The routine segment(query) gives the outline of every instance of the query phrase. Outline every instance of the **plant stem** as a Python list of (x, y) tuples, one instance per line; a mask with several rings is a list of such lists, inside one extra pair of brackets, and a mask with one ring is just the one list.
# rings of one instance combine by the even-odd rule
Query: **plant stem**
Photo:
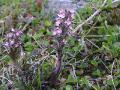
[(57, 56), (56, 65), (54, 69), (49, 78), (49, 81), (51, 85), (55, 85), (59, 83), (58, 82), (57, 78), (59, 75), (61, 71), (62, 61), (62, 51), (63, 47), (61, 48), (60, 49), (61, 45), (57, 50)]

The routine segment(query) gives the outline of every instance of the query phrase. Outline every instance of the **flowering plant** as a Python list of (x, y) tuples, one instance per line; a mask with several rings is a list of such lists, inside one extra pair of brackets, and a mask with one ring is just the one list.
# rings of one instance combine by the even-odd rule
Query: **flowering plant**
[(57, 43), (55, 49), (56, 47), (56, 55), (57, 59), (56, 60), (56, 64), (54, 69), (49, 78), (49, 81), (51, 85), (55, 85), (59, 83), (58, 79), (57, 81), (57, 76), (58, 76), (61, 70), (62, 63), (63, 49), (63, 48), (66, 43), (66, 37), (70, 35), (71, 35), (72, 25), (72, 21), (74, 16), (74, 12), (73, 11), (65, 10), (62, 9), (62, 11), (61, 9), (57, 15), (56, 19), (55, 20), (55, 27), (53, 31), (53, 35), (55, 40), (56, 40)]
[(8, 52), (7, 52), (9, 56), (10, 56), (13, 61), (14, 65), (15, 64), (17, 63), (17, 59), (19, 56), (19, 54), (22, 55), (20, 51), (21, 50), (22, 40), (21, 42), (21, 37), (23, 33), (21, 30), (14, 29), (12, 28), (9, 33), (8, 32), (5, 36), (5, 40), (3, 44), (3, 48), (4, 46), (6, 48)]
[(12, 28), (10, 32), (4, 37), (6, 37), (6, 41), (3, 43), (3, 47), (4, 46), (8, 49), (16, 48), (20, 47), (22, 43), (20, 39), (21, 36), (23, 32), (19, 30), (16, 30)]

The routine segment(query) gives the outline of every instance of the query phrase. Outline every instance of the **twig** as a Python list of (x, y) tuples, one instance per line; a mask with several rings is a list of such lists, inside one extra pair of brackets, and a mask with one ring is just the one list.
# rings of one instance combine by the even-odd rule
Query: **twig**
[(75, 33), (76, 32), (85, 24), (92, 20), (92, 19), (102, 11), (102, 9), (105, 5), (107, 1), (108, 0), (104, 0), (103, 4), (102, 4), (101, 8), (100, 8), (96, 11), (88, 18), (83, 22), (76, 27), (73, 32)]
[(93, 42), (86, 38), (86, 40), (96, 47), (96, 48), (100, 49), (100, 47), (98, 46)]
[(25, 31), (28, 26), (29, 26), (30, 22), (26, 24), (25, 25), (22, 29), (22, 31)]
[(120, 35), (120, 33), (114, 33), (111, 35), (110, 34), (104, 35), (88, 35), (84, 37), (89, 38), (99, 38), (108, 37), (112, 36), (112, 35), (116, 36)]
[(12, 84), (12, 81), (3, 76), (0, 76), (0, 78), (5, 79), (11, 84)]
[(113, 61), (111, 71), (111, 77), (114, 89), (115, 90), (117, 90), (115, 84), (113, 76), (113, 71), (115, 63), (115, 61)]

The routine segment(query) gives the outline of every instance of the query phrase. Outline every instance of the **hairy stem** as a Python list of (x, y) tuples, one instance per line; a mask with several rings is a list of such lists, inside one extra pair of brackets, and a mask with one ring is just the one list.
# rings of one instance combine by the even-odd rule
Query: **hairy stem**
[(49, 78), (50, 83), (53, 85), (57, 84), (57, 78), (61, 71), (62, 61), (62, 48), (59, 48), (57, 51), (57, 56), (56, 65), (54, 69)]

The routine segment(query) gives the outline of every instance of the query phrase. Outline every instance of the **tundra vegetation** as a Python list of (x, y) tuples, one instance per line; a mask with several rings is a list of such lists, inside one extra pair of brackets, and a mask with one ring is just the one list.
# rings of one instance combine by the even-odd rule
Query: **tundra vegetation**
[[(73, 10), (69, 10), (61, 9), (53, 13), (49, 12), (47, 9), (47, 0), (0, 0), (0, 90), (119, 90), (120, 88), (120, 0), (86, 0), (86, 3), (84, 7), (79, 9), (75, 11)], [(77, 2), (77, 0), (74, 1)]]

